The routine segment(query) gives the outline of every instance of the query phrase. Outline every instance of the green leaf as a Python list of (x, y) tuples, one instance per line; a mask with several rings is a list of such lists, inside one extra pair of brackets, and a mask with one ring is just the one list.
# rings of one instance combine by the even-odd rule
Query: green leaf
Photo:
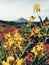
[(47, 60), (46, 54), (39, 59), (41, 65), (42, 64), (46, 61), (46, 58)]
[(46, 32), (46, 29), (45, 28), (41, 28), (40, 32), (43, 36)]

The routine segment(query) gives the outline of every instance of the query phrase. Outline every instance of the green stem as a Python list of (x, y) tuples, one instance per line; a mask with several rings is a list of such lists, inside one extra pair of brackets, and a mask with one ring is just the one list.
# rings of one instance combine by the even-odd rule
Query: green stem
[(27, 51), (31, 44), (33, 44), (31, 41), (22, 52), (22, 55), (19, 57), (23, 56), (23, 54)]
[(37, 11), (36, 12), (40, 20), (40, 23), (41, 26), (42, 28), (43, 24), (41, 16), (40, 17)]

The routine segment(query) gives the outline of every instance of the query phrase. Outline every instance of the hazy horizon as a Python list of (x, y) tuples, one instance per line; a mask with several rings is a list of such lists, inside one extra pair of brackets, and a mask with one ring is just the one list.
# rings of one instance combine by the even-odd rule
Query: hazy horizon
[(9, 21), (13, 20), (11, 21), (16, 20), (20, 18), (24, 18), (29, 19), (29, 17), (33, 15), (37, 17), (36, 20), (38, 20), (39, 22), (39, 20), (36, 13), (33, 13), (33, 5), (36, 3), (40, 3), (41, 5), (41, 12), (39, 13), (43, 20), (46, 16), (49, 18), (49, 7), (48, 9), (49, 4), (49, 0), (0, 0), (0, 20), (11, 20)]

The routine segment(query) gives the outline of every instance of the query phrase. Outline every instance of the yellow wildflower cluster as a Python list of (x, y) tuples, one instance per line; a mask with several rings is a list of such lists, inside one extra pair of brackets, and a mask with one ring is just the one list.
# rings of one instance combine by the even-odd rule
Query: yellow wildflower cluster
[(15, 30), (12, 34), (10, 33), (5, 33), (5, 35), (4, 36), (7, 41), (5, 43), (4, 41), (4, 46), (5, 48), (9, 47), (14, 44), (15, 45), (20, 48), (21, 48), (20, 44), (24, 42), (25, 39), (22, 37), (20, 33), (18, 33), (18, 30)]
[[(44, 46), (43, 42), (38, 42), (37, 45), (32, 48), (31, 51), (32, 52), (36, 55), (35, 56), (39, 54), (39, 53), (42, 54), (43, 55)], [(40, 52), (41, 50), (41, 53)]]
[(22, 42), (24, 41), (24, 38), (20, 37), (22, 36), (16, 31), (18, 30), (14, 31), (13, 38), (14, 36), (14, 40)]
[(13, 56), (9, 56), (8, 58), (7, 56), (7, 61), (5, 62), (6, 61), (2, 61), (2, 65), (22, 65), (22, 63), (23, 59), (21, 58), (20, 60), (19, 57), (16, 61)]
[(17, 64), (18, 65), (22, 65), (23, 61), (23, 58), (19, 59), (16, 60)]
[(14, 41), (12, 35), (9, 33), (5, 33), (4, 37), (5, 35), (5, 39), (7, 39), (7, 40), (6, 44), (10, 46), (14, 43)]
[(38, 27), (33, 27), (35, 28), (32, 28), (30, 37), (31, 36), (36, 36), (41, 37), (40, 28)]

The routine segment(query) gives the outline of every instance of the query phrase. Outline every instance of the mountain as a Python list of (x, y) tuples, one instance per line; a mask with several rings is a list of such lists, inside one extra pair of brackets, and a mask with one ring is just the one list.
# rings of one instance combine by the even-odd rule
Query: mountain
[(16, 21), (19, 22), (23, 23), (28, 22), (28, 20), (24, 18), (20, 18)]
[[(8, 27), (13, 26), (14, 26), (19, 28), (23, 25), (28, 23), (28, 20), (24, 18), (19, 18), (18, 20), (14, 21), (8, 21), (0, 20), (0, 26), (7, 27), (5, 26), (10, 26)], [(32, 23), (32, 27), (33, 27), (35, 23), (37, 25), (40, 26), (40, 22), (39, 22), (36, 21)]]
[[(28, 20), (22, 18), (18, 19), (19, 20), (19, 22), (18, 21), (4, 21), (4, 20), (0, 20), (0, 26), (3, 26), (3, 27), (11, 27), (11, 26), (14, 26), (20, 28), (22, 24), (23, 25), (23, 24), (27, 24)], [(22, 22), (22, 19), (25, 20)], [(25, 22), (24, 22), (25, 21)]]

